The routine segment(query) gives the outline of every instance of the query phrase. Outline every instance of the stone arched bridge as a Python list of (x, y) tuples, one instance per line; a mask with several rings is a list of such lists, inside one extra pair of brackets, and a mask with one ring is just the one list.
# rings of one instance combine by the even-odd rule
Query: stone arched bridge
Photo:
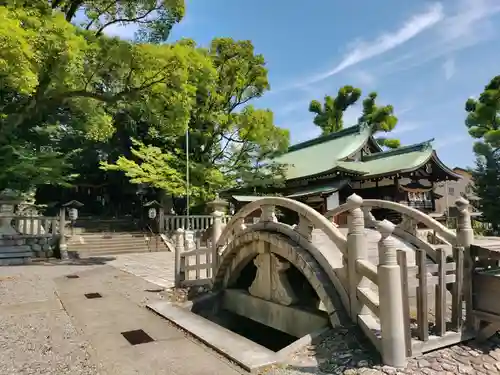
[[(469, 250), (473, 235), (467, 201), (460, 199), (455, 203), (461, 215), (457, 232), (450, 230), (429, 216), (415, 209), (393, 202), (378, 200), (364, 200), (353, 194), (345, 204), (323, 215), (304, 204), (290, 199), (278, 197), (265, 197), (243, 207), (226, 225), (222, 224), (223, 213), (215, 212), (211, 246), (209, 246), (205, 268), (210, 268), (209, 279), (214, 291), (224, 291), (226, 308), (240, 314), (255, 314), (252, 318), (298, 337), (326, 323), (332, 326), (345, 324), (350, 320), (359, 326), (380, 352), (385, 363), (394, 366), (404, 366), (407, 357), (455, 343), (468, 338), (465, 329), (471, 325), (469, 317), (464, 314), (470, 303), (470, 259)], [(197, 285), (201, 263), (189, 264), (184, 261), (191, 256), (201, 257), (199, 253), (176, 251), (177, 283)], [(377, 221), (371, 213), (371, 208), (384, 208), (401, 214), (404, 220), (397, 226), (387, 220)], [(417, 225), (427, 227), (444, 241), (439, 248), (417, 237)], [(296, 225), (291, 225), (279, 222), (276, 214), (278, 210), (296, 217)], [(347, 228), (338, 228), (333, 222), (333, 217), (345, 212), (349, 215)], [(246, 218), (255, 216), (255, 211), (260, 211), (260, 219), (257, 223), (247, 224)], [(183, 248), (182, 230), (178, 230), (177, 247), (179, 251)], [(190, 270), (197, 270), (193, 281), (188, 275)], [(435, 298), (428, 299), (430, 291)]]

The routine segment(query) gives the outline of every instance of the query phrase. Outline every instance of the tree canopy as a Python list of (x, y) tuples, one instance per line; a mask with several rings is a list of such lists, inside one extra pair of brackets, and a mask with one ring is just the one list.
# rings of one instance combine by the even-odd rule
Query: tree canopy
[(482, 154), (492, 151), (497, 152), (500, 148), (500, 76), (496, 76), (485, 86), (484, 90), (480, 95), (478, 99), (469, 98), (464, 106), (468, 114), (466, 120), (466, 124), (469, 134), (474, 138), (478, 140), (475, 145), (475, 152)]
[(487, 84), (478, 99), (468, 99), (465, 104), (465, 109), (468, 114), (465, 123), (469, 133), (473, 138), (477, 140), (474, 145), (474, 151), (476, 155), (476, 165), (473, 171), (474, 183), (474, 192), (480, 198), (478, 209), (482, 212), (482, 216), (485, 221), (492, 224), (494, 229), (494, 234), (498, 235), (500, 228), (500, 204), (498, 200), (500, 193), (500, 144), (500, 76), (496, 76)]
[[(346, 110), (357, 103), (362, 94), (361, 89), (346, 85), (339, 89), (336, 97), (326, 96), (323, 105), (317, 100), (310, 101), (309, 111), (315, 114), (313, 123), (322, 129), (322, 134), (324, 135), (342, 130), (344, 125), (343, 116)], [(363, 108), (362, 115), (358, 118), (358, 123), (368, 124), (372, 129), (373, 133), (388, 133), (394, 129), (397, 124), (398, 120), (394, 113), (393, 105), (377, 106), (376, 101), (378, 94), (372, 91), (363, 101)], [(389, 148), (396, 148), (400, 146), (400, 140), (382, 137), (377, 138), (379, 145)]]
[[(261, 55), (255, 55), (251, 41), (235, 41), (229, 38), (220, 38), (214, 40), (204, 53), (212, 62), (216, 74), (207, 79), (201, 80), (196, 90), (196, 104), (191, 111), (188, 123), (188, 146), (184, 134), (180, 134), (167, 140), (151, 139), (149, 144), (135, 142), (134, 157), (129, 158), (121, 157), (115, 164), (103, 163), (103, 168), (107, 170), (121, 170), (139, 181), (145, 182), (168, 191), (175, 191), (177, 195), (185, 195), (186, 152), (189, 152), (189, 172), (192, 185), (189, 193), (196, 198), (205, 199), (219, 190), (240, 185), (259, 185), (273, 183), (283, 177), (282, 167), (265, 162), (273, 154), (286, 151), (289, 140), (288, 130), (274, 126), (272, 111), (257, 109), (248, 104), (251, 100), (260, 97), (269, 87), (264, 59)], [(158, 146), (159, 142), (164, 143), (164, 149), (170, 149), (174, 157), (164, 157)], [(175, 178), (165, 179), (164, 173), (175, 170)], [(193, 41), (184, 41), (181, 43), (193, 45)]]
[[(263, 163), (274, 153), (286, 150), (289, 138), (288, 131), (274, 126), (272, 111), (251, 107), (250, 101), (261, 96), (269, 87), (264, 57), (254, 53), (251, 42), (223, 38), (215, 39), (208, 48), (198, 47), (191, 39), (172, 43), (165, 42), (172, 27), (184, 15), (184, 3), (180, 0), (121, 0), (68, 0), (42, 1), (0, 0), (0, 117), (0, 157), (8, 167), (0, 170), (0, 191), (8, 187), (24, 191), (43, 184), (68, 184), (84, 172), (86, 179), (112, 179), (111, 169), (125, 172), (132, 183), (145, 183), (171, 194), (185, 193), (186, 152), (191, 157), (190, 170), (193, 194), (202, 199), (218, 189), (247, 182), (258, 184), (271, 183), (280, 176), (280, 168)], [(135, 42), (107, 36), (103, 31), (117, 24), (133, 24), (139, 27)], [(189, 128), (189, 144), (186, 145), (184, 134)]]
[(64, 172), (68, 164), (70, 155), (63, 155), (57, 142), (71, 134), (77, 134), (93, 140), (106, 140), (114, 133), (113, 118), (117, 113), (137, 105), (136, 101), (148, 98), (157, 103), (172, 104), (177, 110), (170, 112), (169, 127), (183, 128), (187, 122), (191, 106), (195, 101), (195, 83), (191, 77), (193, 70), (198, 70), (197, 79), (204, 75), (210, 75), (213, 69), (203, 54), (188, 46), (163, 44), (131, 43), (107, 37), (71, 24), (68, 20), (73, 13), (68, 7), (79, 5), (92, 9), (89, 4), (76, 2), (57, 2), (66, 12), (51, 9), (19, 6), (17, 1), (11, 6), (0, 6), (0, 16), (5, 22), (0, 23), (0, 39), (3, 47), (0, 52), (0, 78), (1, 82), (0, 103), (0, 157), (14, 167), (0, 172), (0, 188), (8, 184), (20, 189), (34, 184), (63, 182), (70, 175)]
[(309, 111), (315, 114), (313, 123), (322, 129), (322, 134), (324, 135), (338, 131), (343, 129), (343, 114), (348, 108), (356, 103), (361, 96), (361, 89), (347, 85), (339, 89), (336, 97), (325, 96), (323, 106), (319, 101), (315, 100), (311, 101), (309, 107)]
[[(363, 100), (363, 111), (358, 121), (361, 123), (366, 123), (372, 128), (373, 134), (378, 133), (389, 133), (394, 129), (398, 121), (397, 117), (393, 114), (394, 110), (392, 105), (378, 106), (375, 104), (378, 94), (375, 92), (371, 92), (366, 99)], [(380, 137), (376, 139), (380, 145), (391, 149), (400, 147), (400, 140), (388, 138)]]

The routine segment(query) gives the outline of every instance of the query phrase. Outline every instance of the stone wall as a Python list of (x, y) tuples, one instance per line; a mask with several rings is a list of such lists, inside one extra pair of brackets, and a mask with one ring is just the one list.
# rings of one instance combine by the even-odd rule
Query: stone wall
[(19, 250), (25, 249), (29, 248), (32, 252), (35, 258), (48, 258), (54, 256), (54, 252), (57, 246), (58, 241), (58, 237), (51, 234), (25, 235), (27, 234), (15, 234), (13, 235), (6, 235), (2, 236), (2, 242), (3, 246), (15, 247), (19, 247)]

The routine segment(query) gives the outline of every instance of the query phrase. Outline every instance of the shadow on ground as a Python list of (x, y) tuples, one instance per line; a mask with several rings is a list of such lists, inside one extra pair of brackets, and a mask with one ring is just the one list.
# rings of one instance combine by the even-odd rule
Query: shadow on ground
[(70, 256), (70, 259), (67, 260), (55, 259), (37, 260), (32, 262), (30, 265), (34, 265), (36, 266), (43, 265), (66, 266), (70, 265), (77, 266), (102, 265), (104, 265), (112, 261), (116, 260), (116, 257), (105, 256), (95, 257), (81, 258), (74, 256)]

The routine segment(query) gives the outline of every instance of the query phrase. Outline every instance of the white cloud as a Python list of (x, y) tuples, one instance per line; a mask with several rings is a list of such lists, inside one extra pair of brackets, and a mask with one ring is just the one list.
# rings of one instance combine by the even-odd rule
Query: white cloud
[(397, 30), (383, 34), (376, 39), (371, 41), (361, 41), (356, 43), (351, 49), (333, 69), (313, 77), (297, 85), (299, 86), (308, 85), (325, 79), (339, 73), (348, 68), (367, 60), (385, 53), (402, 45), (436, 24), (443, 19), (444, 16), (442, 3), (435, 3), (427, 8), (424, 12), (415, 15), (410, 18)]
[(461, 135), (457, 135), (448, 137), (442, 137), (438, 139), (439, 140), (434, 143), (434, 147), (437, 149), (441, 149), (454, 145), (464, 142), (468, 138), (466, 135), (460, 134)]
[(352, 81), (354, 85), (358, 85), (358, 84), (364, 87), (369, 86), (373, 86), (376, 82), (377, 81), (376, 76), (365, 70), (357, 70), (351, 74), (352, 78)]
[(388, 74), (417, 67), (437, 59), (468, 48), (491, 39), (498, 36), (498, 25), (492, 22), (490, 19), (500, 12), (500, 2), (497, 0), (461, 0), (453, 3), (455, 6), (448, 10), (445, 18), (437, 26), (434, 33), (428, 41), (412, 51), (396, 58), (381, 65), (378, 74)]
[(406, 121), (408, 122), (398, 123), (395, 128), (390, 134), (402, 134), (414, 131), (418, 129), (421, 129), (426, 126), (422, 123)]
[(443, 65), (443, 68), (446, 81), (447, 80), (449, 80), (455, 75), (456, 71), (456, 66), (455, 61), (453, 58), (450, 58), (446, 59)]
[(299, 111), (303, 112), (308, 110), (309, 102), (310, 104), (311, 99), (305, 98), (304, 96), (304, 98), (288, 102), (288, 103), (282, 106), (278, 106), (275, 111), (275, 113), (277, 113), (281, 115), (285, 115), (293, 113)]
[(446, 17), (439, 30), (443, 41), (448, 42), (457, 40), (461, 38), (470, 38), (471, 36), (475, 37), (479, 29), (486, 25), (480, 21), (482, 21), (492, 16), (500, 11), (500, 3), (496, 0), (459, 0), (453, 14)]

